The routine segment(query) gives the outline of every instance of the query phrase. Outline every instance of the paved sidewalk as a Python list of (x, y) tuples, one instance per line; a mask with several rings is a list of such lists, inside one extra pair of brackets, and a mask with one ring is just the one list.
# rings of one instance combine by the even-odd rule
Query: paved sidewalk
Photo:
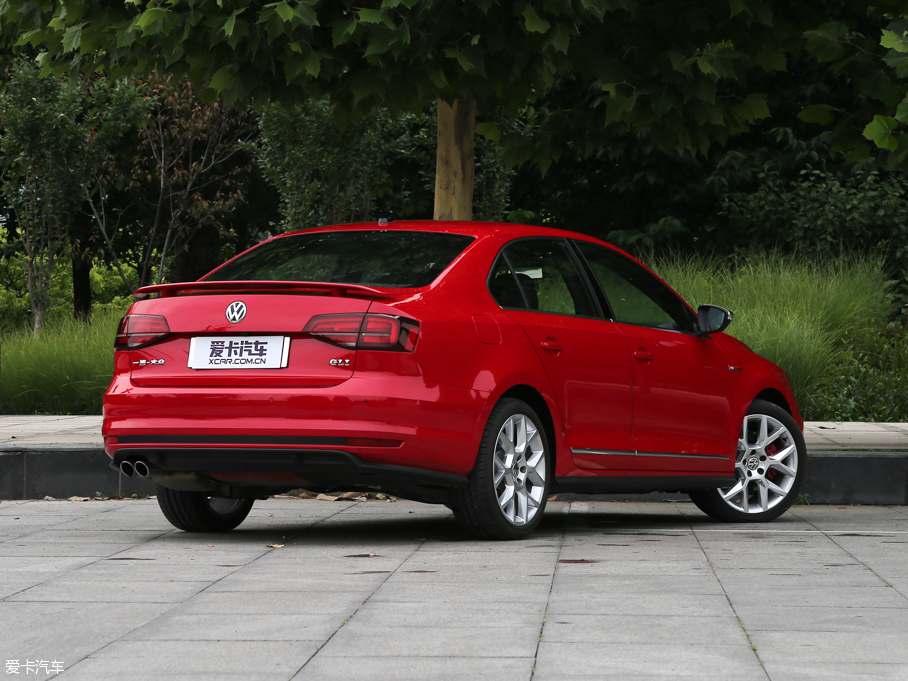
[[(102, 416), (63, 416), (0, 416), (0, 449), (11, 450), (18, 448), (35, 449), (45, 447), (59, 449), (104, 446), (100, 431)], [(835, 451), (839, 450), (864, 451), (908, 451), (908, 423), (864, 423), (806, 422), (805, 427), (805, 439), (809, 450)]]
[(447, 509), (408, 502), (338, 502), (277, 498), (257, 503), (246, 523), (229, 535), (188, 534), (171, 529), (152, 500), (104, 502), (10, 501), (0, 503), (0, 659), (5, 661), (57, 663), (61, 679), (239, 679), (396, 680), (479, 679), (538, 681), (554, 679), (733, 679), (737, 681), (908, 679), (908, 507), (797, 507), (773, 523), (757, 526), (717, 524), (686, 503), (551, 502), (540, 531), (527, 541), (503, 543), (473, 541), (460, 533)]

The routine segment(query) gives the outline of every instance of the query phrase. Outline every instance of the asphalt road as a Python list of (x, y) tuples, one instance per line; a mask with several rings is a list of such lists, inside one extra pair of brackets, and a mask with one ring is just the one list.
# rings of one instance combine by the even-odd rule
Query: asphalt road
[(685, 502), (551, 502), (541, 530), (527, 541), (504, 543), (473, 541), (460, 532), (447, 509), (402, 501), (335, 502), (278, 498), (257, 503), (248, 521), (228, 536), (189, 534), (173, 530), (152, 501), (7, 501), (0, 503), (0, 658), (5, 678), (61, 679), (262, 679), (429, 680), (668, 679), (681, 678), (780, 681), (816, 679), (908, 679), (908, 507), (800, 506), (773, 523), (755, 526), (717, 524)]

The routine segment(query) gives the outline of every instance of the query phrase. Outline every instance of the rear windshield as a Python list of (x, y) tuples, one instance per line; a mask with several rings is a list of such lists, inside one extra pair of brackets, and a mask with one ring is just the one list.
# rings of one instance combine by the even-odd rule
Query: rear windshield
[(326, 282), (385, 287), (421, 287), (429, 284), (459, 255), (475, 237), (465, 235), (430, 232), (374, 230), (306, 233), (276, 239), (263, 244), (205, 277), (213, 281), (265, 280)]

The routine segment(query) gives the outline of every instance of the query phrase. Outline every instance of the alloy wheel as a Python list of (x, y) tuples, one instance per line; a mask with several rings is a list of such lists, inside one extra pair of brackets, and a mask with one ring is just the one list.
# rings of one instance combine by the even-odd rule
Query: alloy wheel
[(514, 525), (521, 526), (530, 522), (543, 505), (546, 484), (546, 456), (544, 442), (538, 426), (526, 415), (517, 413), (511, 416), (505, 422), (498, 433), (493, 460), (493, 482), (500, 509), (506, 519)]
[(792, 434), (782, 422), (772, 416), (757, 413), (748, 415), (744, 419), (738, 443), (735, 468), (736, 482), (732, 487), (718, 490), (720, 497), (734, 510), (749, 514), (764, 513), (774, 508), (788, 497), (796, 481), (798, 468), (798, 448)]

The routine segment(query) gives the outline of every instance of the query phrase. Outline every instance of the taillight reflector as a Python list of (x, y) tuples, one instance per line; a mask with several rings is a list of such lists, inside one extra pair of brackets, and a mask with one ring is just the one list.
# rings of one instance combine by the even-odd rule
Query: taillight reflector
[(156, 315), (127, 315), (120, 321), (115, 340), (115, 349), (134, 349), (149, 344), (170, 334), (169, 326), (165, 317)]
[(314, 316), (302, 330), (314, 338), (347, 348), (398, 351), (412, 352), (415, 348), (419, 333), (419, 324), (415, 320), (391, 315), (377, 314), (330, 314)]

